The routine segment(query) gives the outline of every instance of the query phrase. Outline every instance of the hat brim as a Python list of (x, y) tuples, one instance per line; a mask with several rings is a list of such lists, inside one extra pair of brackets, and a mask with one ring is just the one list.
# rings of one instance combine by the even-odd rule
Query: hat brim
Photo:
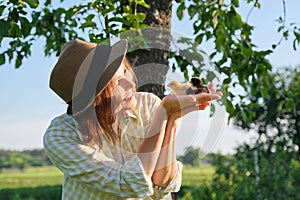
[(112, 54), (110, 54), (110, 56), (108, 60), (107, 65), (98, 83), (97, 88), (97, 95), (102, 92), (104, 88), (105, 88), (112, 78), (116, 72), (119, 68), (125, 57), (127, 51), (128, 45), (127, 40), (121, 40), (115, 44), (111, 47), (111, 52), (115, 52)]
[[(80, 94), (76, 93), (76, 82), (75, 80), (73, 91), (72, 106), (73, 114), (81, 112), (91, 105), (94, 101), (95, 97), (103, 91), (121, 65), (125, 57), (127, 50), (128, 45), (126, 40), (121, 40), (111, 46), (108, 46), (100, 44), (95, 47), (86, 58), (81, 67), (83, 69), (80, 73), (80, 69), (77, 75), (79, 80), (83, 78), (81, 76), (85, 77), (83, 84), (79, 93)], [(82, 80), (78, 82), (82, 85)], [(87, 62), (89, 66), (87, 68)], [(88, 69), (87, 71), (84, 69)]]

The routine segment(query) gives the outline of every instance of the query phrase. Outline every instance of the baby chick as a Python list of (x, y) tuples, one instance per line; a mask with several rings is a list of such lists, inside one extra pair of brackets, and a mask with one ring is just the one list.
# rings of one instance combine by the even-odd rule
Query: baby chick
[(172, 90), (172, 94), (175, 95), (179, 95), (198, 94), (204, 92), (209, 93), (207, 86), (203, 85), (201, 80), (198, 78), (194, 77), (188, 82), (182, 83), (178, 81), (175, 80), (168, 83), (167, 86)]
[(170, 82), (166, 85), (172, 90), (172, 94), (175, 95), (186, 95), (188, 90), (192, 89), (191, 88), (191, 86), (189, 82), (183, 83), (182, 83), (178, 81), (174, 80)]
[(195, 94), (204, 93), (202, 92), (206, 93), (209, 93), (208, 87), (205, 85), (203, 85), (201, 79), (197, 77), (193, 77), (192, 79), (191, 77), (190, 84), (192, 85), (192, 89)]

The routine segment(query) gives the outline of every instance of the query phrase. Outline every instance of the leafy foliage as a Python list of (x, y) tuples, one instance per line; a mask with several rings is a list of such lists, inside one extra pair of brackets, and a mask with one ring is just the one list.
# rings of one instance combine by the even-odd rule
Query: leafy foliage
[(249, 102), (248, 108), (253, 114), (250, 121), (245, 115), (245, 113), (240, 112), (235, 119), (235, 123), (239, 126), (247, 130), (255, 130), (258, 134), (256, 141), (252, 144), (244, 144), (237, 148), (237, 152), (230, 161), (221, 156), (217, 159), (216, 171), (216, 175), (212, 186), (216, 188), (216, 196), (221, 197), (225, 195), (233, 199), (263, 199), (299, 199), (299, 194), (295, 191), (299, 191), (299, 187), (294, 181), (298, 181), (300, 157), (299, 156), (299, 118), (300, 114), (299, 105), (299, 93), (298, 89), (300, 85), (299, 77), (300, 74), (299, 69), (282, 68), (277, 71), (268, 75), (268, 79), (269, 90), (264, 94), (253, 91), (261, 88), (257, 85), (253, 86), (247, 95)]
[[(261, 86), (254, 84), (246, 97), (249, 101), (248, 108), (248, 112), (240, 111), (235, 120), (235, 124), (240, 127), (247, 130), (251, 129), (256, 131), (259, 136), (258, 141), (263, 140), (268, 146), (269, 152), (273, 151), (273, 149), (293, 151), (296, 149), (300, 154), (300, 139), (300, 94), (299, 90), (300, 84), (300, 67), (294, 69), (286, 68), (279, 69), (274, 73), (270, 73), (267, 77), (267, 82), (269, 89), (266, 93), (257, 93), (256, 90), (261, 90)], [(250, 117), (244, 115), (248, 115), (251, 113)]]
[[(45, 55), (58, 55), (63, 44), (67, 41), (75, 39), (88, 39), (95, 42), (101, 42), (126, 30), (135, 30), (148, 27), (144, 22), (147, 16), (142, 12), (138, 12), (139, 7), (155, 10), (155, 4), (148, 4), (143, 0), (102, 0), (75, 2), (69, 8), (56, 6), (51, 0), (47, 0), (43, 2), (36, 0), (13, 0), (0, 2), (0, 43), (3, 39), (10, 44), (0, 55), (0, 65), (15, 60), (15, 67), (21, 67), (23, 59), (31, 56), (31, 45), (39, 38), (45, 38)], [(271, 49), (257, 52), (256, 47), (251, 38), (254, 28), (242, 19), (238, 11), (240, 2), (239, 0), (226, 1), (222, 0), (214, 1), (205, 1), (201, 0), (185, 1), (177, 0), (178, 6), (175, 15), (181, 20), (186, 13), (190, 17), (194, 31), (195, 41), (186, 41), (186, 44), (194, 43), (194, 48), (186, 51), (190, 54), (180, 55), (171, 53), (170, 57), (176, 58), (177, 65), (188, 79), (188, 66), (192, 68), (197, 77), (202, 70), (202, 65), (194, 66), (193, 60), (188, 59), (189, 55), (199, 56), (195, 47), (207, 41), (213, 41), (214, 49), (209, 55), (217, 69), (224, 78), (222, 82), (224, 97), (222, 101), (231, 118), (242, 112), (249, 122), (253, 113), (247, 109), (248, 105), (244, 95), (232, 91), (239, 86), (246, 92), (254, 84), (260, 89), (251, 91), (261, 94), (265, 98), (269, 87), (267, 83), (267, 74), (273, 69), (266, 57), (272, 53)], [(300, 39), (300, 31), (295, 23), (290, 24), (292, 29), (287, 28), (285, 15), (278, 20), (279, 25), (278, 32), (282, 32), (285, 39), (289, 36), (294, 36), (294, 48), (296, 49)], [(259, 10), (261, 4), (255, 0), (249, 0), (246, 2)], [(211, 73), (206, 77), (210, 81), (218, 75)]]
[(237, 153), (229, 160), (222, 155), (218, 155), (218, 165), (216, 165), (216, 173), (213, 181), (211, 185), (212, 195), (217, 199), (286, 199), (299, 199), (299, 194), (295, 191), (299, 191), (299, 186), (295, 182), (299, 176), (299, 156), (294, 152), (290, 152), (285, 150), (281, 151), (269, 152), (267, 148), (257, 147), (251, 147), (248, 145), (242, 145), (237, 149)]
[(17, 168), (21, 170), (22, 170), (26, 167), (32, 166), (36, 166), (51, 165), (51, 163), (49, 159), (43, 150), (36, 150), (16, 151), (12, 151), (0, 150), (0, 171), (3, 169), (13, 168)]
[[(122, 25), (126, 25), (133, 28), (139, 28), (145, 18), (144, 13), (138, 13), (129, 6), (120, 6), (121, 1), (109, 0), (101, 1), (99, 0), (75, 4), (69, 8), (55, 7), (51, 0), (46, 0), (43, 5), (39, 9), (40, 0), (15, 0), (11, 1), (2, 1), (0, 4), (0, 23), (1, 27), (0, 34), (0, 43), (4, 39), (8, 40), (10, 46), (3, 52), (1, 52), (0, 60), (0, 64), (7, 63), (7, 57), (10, 63), (14, 58), (16, 68), (21, 67), (23, 59), (31, 55), (31, 46), (38, 38), (42, 37), (46, 39), (44, 52), (47, 56), (54, 54), (58, 57), (63, 44), (67, 41), (77, 39), (83, 39), (86, 34), (91, 41), (97, 42), (101, 42), (113, 35), (117, 35), (122, 29)], [(149, 6), (142, 0), (130, 1), (130, 5), (134, 5)], [(85, 34), (79, 35), (80, 30)]]
[(201, 163), (201, 158), (204, 154), (205, 153), (201, 151), (200, 148), (196, 148), (192, 146), (188, 146), (185, 150), (185, 151), (183, 155), (178, 157), (178, 160), (182, 162), (184, 164), (194, 166), (199, 166)]
[(61, 196), (62, 186), (60, 185), (56, 186), (42, 186), (33, 188), (29, 188), (7, 189), (0, 190), (0, 198), (3, 199), (9, 200), (24, 199), (30, 199), (49, 200), (57, 200), (61, 199)]
[[(223, 90), (227, 98), (222, 100), (225, 105), (226, 103), (226, 110), (229, 114), (229, 119), (238, 113), (239, 109), (244, 109), (243, 104), (244, 95), (234, 93), (230, 88), (241, 86), (245, 92), (251, 84), (255, 83), (259, 85), (265, 85), (266, 90), (268, 89), (266, 84), (264, 84), (264, 78), (272, 68), (269, 62), (265, 57), (272, 52), (271, 50), (261, 51), (255, 50), (255, 46), (252, 42), (251, 37), (254, 27), (243, 21), (239, 13), (238, 14), (239, 0), (236, 1), (232, 1), (227, 4), (223, 1), (194, 1), (187, 3), (185, 1), (181, 1), (178, 7), (177, 13), (182, 13), (186, 7), (191, 20), (192, 19), (196, 19), (193, 24), (195, 39), (196, 42), (200, 44), (207, 41), (212, 40), (214, 45), (214, 49), (210, 56), (219, 72), (225, 76), (223, 83)], [(240, 101), (233, 102), (234, 97), (239, 97)], [(179, 15), (180, 19), (183, 16)]]

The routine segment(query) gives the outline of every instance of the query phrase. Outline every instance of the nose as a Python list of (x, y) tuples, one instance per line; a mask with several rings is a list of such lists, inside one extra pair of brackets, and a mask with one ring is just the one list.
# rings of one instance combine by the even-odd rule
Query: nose
[(123, 87), (125, 91), (131, 89), (135, 87), (135, 83), (131, 80), (125, 77), (119, 80), (119, 84)]

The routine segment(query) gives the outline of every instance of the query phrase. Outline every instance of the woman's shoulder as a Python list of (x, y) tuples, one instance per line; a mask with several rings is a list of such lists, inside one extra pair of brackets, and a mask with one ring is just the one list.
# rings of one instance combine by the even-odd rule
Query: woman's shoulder
[(64, 132), (72, 132), (76, 130), (76, 123), (73, 117), (67, 114), (63, 114), (58, 116), (53, 119), (48, 127), (47, 132), (55, 130), (55, 131), (60, 130), (64, 130)]

